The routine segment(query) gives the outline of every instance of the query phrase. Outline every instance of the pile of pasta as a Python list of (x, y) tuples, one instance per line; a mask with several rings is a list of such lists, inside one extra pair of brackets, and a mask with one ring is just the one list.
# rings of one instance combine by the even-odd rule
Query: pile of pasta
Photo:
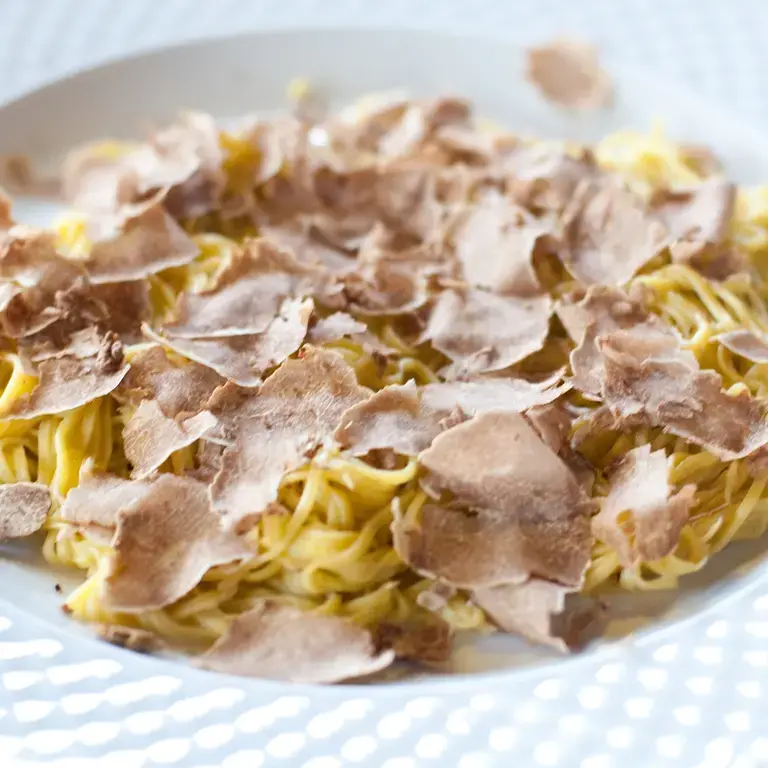
[(476, 123), (465, 100), (447, 98), (430, 101), (370, 100), (337, 115), (253, 120), (237, 131), (221, 129), (207, 114), (190, 113), (143, 144), (101, 143), (73, 150), (62, 170), (62, 190), (72, 209), (50, 233), (14, 224), (9, 201), (3, 201), (1, 266), (3, 342), (0, 358), (0, 536), (13, 539), (43, 529), (45, 559), (84, 571), (85, 581), (64, 602), (72, 617), (97, 624), (104, 638), (137, 649), (184, 648), (207, 668), (272, 678), (324, 683), (372, 674), (398, 658), (445, 666), (455, 631), (502, 629), (565, 650), (599, 614), (601, 589), (671, 589), (734, 539), (760, 536), (768, 525), (766, 389), (768, 385), (768, 316), (765, 301), (768, 242), (768, 190), (736, 188), (721, 177), (714, 158), (700, 148), (677, 147), (659, 134), (615, 133), (593, 147), (531, 141)]

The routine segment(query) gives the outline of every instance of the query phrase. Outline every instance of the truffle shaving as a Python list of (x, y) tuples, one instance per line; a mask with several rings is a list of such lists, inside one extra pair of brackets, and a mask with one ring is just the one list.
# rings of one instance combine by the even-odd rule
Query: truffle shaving
[(82, 526), (98, 526), (108, 529), (116, 528), (120, 510), (144, 498), (151, 486), (150, 482), (124, 479), (114, 475), (105, 473), (92, 473), (87, 467), (80, 475), (79, 483), (67, 493), (59, 512), (63, 521)]
[(11, 403), (2, 415), (3, 419), (30, 419), (45, 415), (60, 413), (82, 406), (114, 391), (128, 372), (129, 366), (123, 360), (122, 345), (106, 335), (103, 339), (97, 355), (83, 359), (75, 357), (63, 357), (44, 360), (38, 368), (39, 381), (34, 389)]
[(323, 443), (330, 443), (345, 411), (368, 396), (370, 391), (358, 385), (353, 369), (333, 352), (306, 347), (301, 358), (287, 360), (253, 394), (228, 383), (215, 394), (208, 407), (220, 421), (225, 435), (231, 435), (231, 442), (222, 455), (220, 470), (210, 488), (213, 506), (222, 516), (229, 527), (237, 526), (259, 516), (276, 498), (279, 485), (284, 474), (301, 466)]
[(599, 180), (584, 180), (577, 188), (572, 199), (563, 214), (564, 248), (562, 256), (565, 266), (574, 277), (585, 285), (598, 284), (621, 286), (633, 277), (635, 273), (658, 255), (667, 243), (668, 233), (662, 222), (648, 212), (644, 201), (635, 193), (623, 187), (614, 179), (606, 177)]
[(478, 290), (444, 290), (437, 299), (421, 341), (430, 341), (433, 347), (447, 356), (453, 363), (442, 374), (447, 378), (468, 378), (474, 375), (505, 369), (542, 348), (549, 332), (549, 321), (552, 310), (551, 300), (546, 296), (527, 299), (504, 297)]
[(207, 570), (214, 566), (248, 558), (254, 554), (245, 542), (221, 529), (219, 516), (211, 510), (205, 485), (192, 479), (163, 474), (153, 481), (145, 495), (119, 511), (117, 530), (113, 541), (114, 555), (111, 571), (104, 584), (104, 600), (111, 610), (133, 612), (156, 610), (173, 603), (196, 586)]
[(130, 209), (122, 221), (118, 233), (111, 238), (98, 241), (94, 244), (88, 258), (84, 264), (90, 279), (94, 284), (119, 282), (143, 279), (168, 268), (187, 265), (197, 257), (199, 250), (195, 243), (167, 213), (161, 205), (155, 204), (139, 206), (135, 211)]
[(527, 53), (526, 75), (531, 82), (548, 100), (561, 107), (578, 110), (608, 107), (612, 102), (613, 86), (609, 76), (600, 65), (596, 48), (568, 39), (559, 39), (545, 45), (529, 49)]
[(147, 477), (160, 467), (173, 453), (194, 443), (213, 429), (217, 423), (216, 419), (209, 411), (203, 411), (185, 419), (176, 420), (165, 415), (157, 402), (153, 400), (145, 400), (138, 407), (127, 423), (123, 431), (123, 436), (125, 456), (133, 466), (131, 477), (138, 479)]
[(314, 305), (312, 299), (287, 299), (264, 332), (251, 335), (238, 335), (216, 338), (183, 338), (162, 336), (145, 326), (144, 334), (154, 341), (171, 349), (178, 354), (211, 369), (223, 377), (245, 387), (254, 387), (260, 384), (265, 373), (296, 352), (304, 341)]
[(228, 630), (199, 660), (200, 666), (223, 673), (308, 684), (331, 683), (368, 676), (389, 666), (395, 658), (392, 651), (377, 652), (371, 634), (366, 630), (342, 618), (305, 613), (292, 607), (270, 602), (264, 602), (252, 610), (236, 618)]
[(175, 317), (164, 325), (163, 333), (169, 337), (182, 338), (207, 338), (257, 334), (264, 332), (278, 315), (285, 300), (311, 294), (313, 286), (324, 279), (324, 272), (315, 267), (302, 265), (289, 253), (276, 248), (266, 240), (255, 240), (246, 245), (245, 250), (233, 254), (230, 262), (217, 277), (211, 288), (199, 293), (183, 293), (175, 310)]
[(747, 330), (739, 330), (729, 332), (713, 337), (713, 341), (717, 341), (731, 352), (741, 356), (755, 363), (762, 364), (768, 363), (768, 340), (764, 337)]
[(616, 551), (622, 564), (627, 567), (634, 567), (640, 562), (657, 560), (671, 553), (677, 545), (680, 532), (687, 521), (695, 492), (695, 485), (687, 485), (674, 494), (669, 482), (669, 461), (664, 451), (651, 451), (650, 446), (645, 445), (628, 452), (611, 478), (608, 495), (602, 502), (600, 512), (592, 519), (593, 533)]
[(532, 642), (547, 645), (561, 652), (566, 652), (581, 645), (584, 632), (602, 617), (602, 608), (596, 601), (578, 594), (575, 589), (548, 581), (534, 578), (522, 584), (498, 586), (476, 590), (472, 595), (473, 601), (486, 612), (487, 616), (503, 631), (520, 635)]
[(19, 482), (0, 485), (0, 541), (28, 536), (39, 530), (45, 522), (52, 503), (49, 489), (42, 484), (26, 482)]
[(659, 426), (704, 448), (722, 460), (729, 461), (749, 456), (759, 451), (762, 456), (768, 443), (768, 425), (764, 405), (744, 391), (732, 395), (722, 390), (722, 378), (713, 371), (699, 370), (695, 357), (667, 337), (638, 337), (627, 331), (619, 331), (600, 339), (599, 344), (605, 360), (604, 401), (619, 419), (641, 417), (653, 426)]
[(592, 538), (589, 528), (590, 510), (571, 471), (539, 437), (520, 414), (490, 411), (440, 434), (419, 458), (427, 473), (422, 482), (432, 495), (450, 492), (454, 504), (469, 508), (470, 512), (437, 505), (425, 505), (420, 525), (410, 526), (401, 519), (392, 524), (396, 548), (403, 559), (417, 571), (459, 587), (476, 588), (508, 583), (521, 583), (533, 575), (579, 586), (588, 561)]

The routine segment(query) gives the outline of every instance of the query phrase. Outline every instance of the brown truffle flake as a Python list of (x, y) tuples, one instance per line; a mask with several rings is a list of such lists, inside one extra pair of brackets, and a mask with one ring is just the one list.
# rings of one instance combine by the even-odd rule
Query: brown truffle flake
[(622, 186), (613, 178), (605, 177), (598, 180), (585, 180), (578, 186), (570, 203), (563, 214), (564, 246), (562, 257), (565, 266), (575, 278), (586, 285), (597, 284), (621, 286), (631, 279), (636, 272), (660, 253), (668, 242), (668, 232), (663, 223), (647, 210), (646, 204), (637, 194)]
[(198, 661), (201, 667), (224, 673), (309, 684), (330, 683), (368, 676), (389, 666), (395, 658), (392, 651), (377, 652), (371, 634), (366, 630), (342, 618), (305, 613), (295, 608), (272, 602), (264, 602), (249, 612), (236, 618), (228, 630)]
[(474, 287), (509, 295), (530, 296), (541, 293), (541, 288), (533, 266), (534, 251), (540, 238), (547, 234), (547, 229), (530, 222), (530, 218), (506, 198), (495, 194), (484, 196), (472, 207), (465, 211), (453, 233), (452, 238), (456, 255), (462, 265), (465, 281)]
[(450, 660), (453, 635), (450, 625), (443, 621), (433, 619), (429, 622), (417, 623), (383, 623), (376, 628), (375, 637), (377, 647), (394, 651), (396, 658), (429, 667), (442, 668)]
[(566, 39), (557, 39), (548, 44), (529, 49), (527, 53), (526, 75), (530, 82), (550, 101), (556, 105), (567, 109), (582, 110), (596, 109), (610, 106), (613, 95), (613, 87), (610, 77), (600, 65), (597, 50), (592, 46)]
[(77, 148), (68, 154), (62, 170), (63, 196), (76, 208), (85, 212), (99, 214), (115, 212), (125, 205), (158, 193), (172, 215), (191, 217), (203, 215), (218, 207), (226, 180), (221, 165), (223, 158), (218, 139), (218, 132), (213, 118), (202, 113), (189, 112), (182, 115), (176, 124), (156, 133), (148, 143), (115, 148), (101, 144), (88, 145)]
[(583, 634), (603, 616), (603, 609), (595, 600), (578, 594), (574, 588), (535, 578), (518, 585), (505, 585), (480, 589), (473, 592), (472, 599), (501, 630), (513, 634), (517, 634), (533, 642), (549, 646), (561, 652), (565, 652), (581, 647)]
[(297, 351), (306, 337), (308, 325), (314, 306), (312, 299), (287, 299), (283, 304), (279, 313), (262, 333), (249, 335), (237, 335), (215, 338), (183, 338), (162, 336), (145, 326), (144, 333), (150, 339), (171, 349), (178, 354), (211, 369), (223, 377), (245, 387), (254, 387), (261, 384), (264, 374)]
[(81, 526), (97, 526), (107, 529), (113, 529), (117, 526), (119, 511), (144, 498), (152, 484), (145, 481), (129, 480), (107, 473), (94, 473), (87, 468), (81, 472), (79, 483), (67, 493), (59, 512), (63, 521)]
[(573, 156), (561, 148), (543, 144), (517, 146), (503, 161), (507, 192), (516, 203), (538, 213), (559, 215), (565, 210), (578, 186), (586, 179), (597, 178), (601, 174), (591, 152), (585, 151), (579, 156)]
[(206, 486), (192, 479), (163, 474), (154, 480), (144, 496), (119, 511), (117, 530), (113, 541), (114, 555), (111, 570), (104, 583), (104, 600), (111, 610), (133, 612), (160, 609), (175, 602), (196, 586), (210, 567), (248, 558), (254, 553), (245, 542), (221, 529), (219, 517), (210, 508)]
[(307, 338), (308, 342), (316, 346), (335, 342), (345, 337), (353, 337), (367, 332), (367, 326), (350, 315), (344, 312), (336, 312), (327, 317), (318, 319), (309, 330)]
[(324, 270), (300, 264), (291, 253), (277, 248), (267, 240), (248, 241), (243, 251), (236, 251), (228, 264), (217, 276), (213, 286), (199, 293), (182, 293), (173, 318), (163, 326), (163, 334), (178, 338), (211, 338), (258, 334), (266, 330), (277, 316), (285, 299), (310, 295), (315, 285), (324, 280)]
[(731, 352), (741, 356), (755, 363), (762, 364), (768, 363), (768, 339), (751, 331), (745, 330), (736, 330), (713, 337), (712, 340), (718, 342)]
[(571, 389), (570, 384), (566, 383), (559, 384), (563, 372), (556, 372), (552, 377), (540, 382), (531, 382), (524, 379), (495, 377), (481, 378), (465, 382), (440, 382), (424, 386), (421, 391), (423, 406), (444, 415), (456, 407), (469, 417), (490, 411), (507, 411), (521, 413), (534, 406), (550, 403)]
[(48, 488), (42, 484), (26, 482), (19, 482), (0, 485), (0, 541), (28, 536), (39, 530), (45, 522), (52, 503), (50, 492)]
[(140, 653), (151, 653), (163, 650), (167, 645), (160, 636), (139, 628), (108, 624), (99, 624), (96, 628), (96, 633), (99, 638), (115, 646)]
[(161, 466), (173, 453), (194, 443), (213, 429), (217, 423), (216, 418), (206, 410), (182, 420), (176, 420), (165, 415), (156, 400), (145, 400), (138, 407), (125, 426), (123, 433), (124, 453), (133, 466), (131, 476), (137, 479), (146, 478)]
[(473, 588), (509, 583), (523, 583), (531, 574), (572, 585), (579, 585), (588, 562), (591, 543), (589, 508), (570, 469), (544, 444), (522, 416), (512, 413), (493, 412), (482, 414), (439, 435), (419, 459), (427, 474), (421, 482), (430, 493), (450, 492), (454, 504), (469, 508), (472, 512), (432, 505), (423, 508), (421, 525), (410, 527), (400, 519), (393, 524), (395, 547), (403, 559), (417, 571), (438, 578), (454, 586)]
[(713, 371), (699, 370), (695, 357), (678, 346), (672, 338), (658, 336), (643, 338), (626, 331), (618, 331), (600, 339), (599, 344), (604, 357), (605, 373), (603, 397), (613, 414), (621, 419), (639, 417), (654, 426), (659, 426), (704, 448), (722, 460), (729, 461), (765, 453), (768, 442), (768, 426), (764, 404), (744, 391), (730, 395), (723, 390), (721, 377)]
[(180, 365), (175, 364), (169, 359), (165, 350), (157, 345), (139, 352), (131, 358), (131, 368), (114, 395), (119, 401), (137, 405), (144, 399), (156, 400), (165, 415), (173, 418), (195, 414), (202, 410), (213, 391), (225, 381), (220, 376), (208, 368), (192, 362)]
[(626, 330), (641, 335), (658, 334), (671, 336), (671, 332), (660, 320), (639, 303), (633, 300), (623, 291), (605, 286), (591, 286), (586, 292), (576, 291), (563, 297), (555, 306), (555, 310), (567, 333), (578, 346), (571, 352), (570, 361), (574, 386), (584, 394), (599, 398), (604, 374), (603, 357), (598, 346), (598, 337), (620, 330)]
[(104, 336), (97, 355), (83, 359), (72, 357), (53, 358), (42, 361), (38, 369), (39, 380), (35, 389), (13, 401), (2, 414), (2, 419), (30, 419), (45, 415), (60, 413), (82, 406), (114, 391), (128, 372), (129, 366), (123, 362), (122, 345), (112, 337)]
[(36, 171), (28, 157), (23, 155), (6, 155), (0, 157), (0, 185), (10, 194), (16, 196), (31, 196), (55, 199), (59, 197), (60, 191), (60, 180), (52, 176), (41, 175)]
[(669, 231), (671, 255), (674, 261), (692, 264), (695, 268), (699, 260), (709, 255), (705, 251), (719, 248), (724, 244), (734, 209), (736, 197), (735, 185), (719, 177), (714, 177), (693, 188), (681, 190), (662, 190), (653, 197), (652, 207)]
[(260, 234), (279, 247), (293, 253), (299, 262), (306, 265), (321, 265), (332, 274), (343, 274), (355, 269), (355, 261), (350, 255), (339, 248), (335, 247), (324, 238), (320, 230), (315, 226), (292, 229), (285, 227), (276, 227), (262, 226), (260, 230)]
[(231, 443), (222, 456), (221, 468), (210, 489), (213, 506), (224, 518), (228, 526), (235, 527), (261, 514), (276, 497), (283, 474), (299, 467), (324, 443), (330, 443), (345, 411), (368, 396), (369, 390), (359, 386), (352, 368), (338, 355), (330, 351), (305, 347), (300, 358), (285, 361), (253, 394), (228, 383), (215, 394), (209, 403), (209, 408), (219, 420), (225, 441)]
[(445, 378), (467, 378), (473, 375), (505, 369), (541, 349), (548, 335), (552, 304), (547, 296), (528, 299), (501, 296), (472, 289), (459, 290), (444, 290), (437, 298), (421, 340), (431, 342), (432, 346), (454, 362), (444, 373)]
[(669, 460), (663, 450), (652, 452), (650, 446), (644, 445), (629, 452), (611, 477), (608, 495), (603, 499), (600, 511), (592, 520), (593, 533), (615, 549), (624, 567), (634, 567), (641, 562), (657, 560), (671, 553), (677, 545), (680, 532), (687, 521), (695, 493), (695, 486), (689, 485), (674, 493), (669, 484)]
[(342, 448), (348, 450), (354, 455), (364, 455), (372, 450), (388, 448), (402, 455), (413, 456), (426, 449), (441, 430), (438, 413), (421, 407), (419, 394), (415, 385), (411, 382), (405, 385), (390, 385), (376, 392), (367, 399), (353, 406), (342, 415), (340, 425), (335, 434), (335, 438)]
[(161, 205), (155, 202), (151, 204), (124, 208), (117, 235), (95, 242), (84, 264), (90, 280), (95, 284), (120, 282), (143, 279), (170, 267), (182, 266), (190, 263), (198, 256), (199, 250), (196, 244), (167, 213)]

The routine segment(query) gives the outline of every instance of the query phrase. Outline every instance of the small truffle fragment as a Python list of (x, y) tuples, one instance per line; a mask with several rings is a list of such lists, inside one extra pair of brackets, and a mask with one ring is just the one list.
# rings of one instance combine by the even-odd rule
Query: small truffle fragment
[(711, 341), (716, 341), (725, 347), (731, 352), (741, 356), (755, 363), (762, 364), (768, 363), (768, 339), (749, 330), (737, 330), (718, 335), (713, 337)]
[(454, 504), (470, 509), (470, 513), (434, 504), (423, 507), (421, 525), (411, 525), (400, 519), (393, 524), (395, 547), (403, 559), (417, 571), (459, 587), (476, 588), (508, 583), (522, 583), (533, 575), (571, 585), (579, 585), (588, 562), (592, 538), (589, 528), (589, 507), (572, 472), (540, 438), (522, 416), (513, 413), (491, 412), (480, 415), (439, 435), (419, 459), (426, 472), (421, 484), (433, 495), (450, 492)]
[(300, 466), (323, 444), (331, 441), (345, 411), (368, 396), (370, 391), (358, 385), (353, 369), (336, 353), (306, 346), (300, 359), (286, 361), (253, 393), (228, 383), (215, 393), (208, 406), (219, 420), (229, 445), (222, 455), (220, 470), (210, 488), (213, 506), (222, 516), (227, 527), (238, 527), (261, 515), (271, 502), (275, 501), (280, 481), (285, 473)]
[(413, 456), (430, 446), (433, 439), (442, 430), (439, 423), (440, 417), (436, 412), (422, 409), (418, 390), (413, 383), (403, 385), (391, 385), (373, 394), (367, 399), (353, 406), (342, 415), (335, 437), (340, 446), (355, 455), (364, 455), (373, 450), (388, 448), (402, 455)]
[(520, 585), (506, 585), (481, 589), (473, 592), (472, 599), (501, 630), (520, 635), (532, 642), (547, 645), (561, 652), (566, 652), (580, 646), (584, 632), (603, 616), (603, 609), (595, 600), (581, 595), (572, 587), (568, 587), (548, 581), (534, 578)]
[(533, 266), (533, 257), (537, 242), (547, 233), (547, 228), (528, 222), (521, 210), (501, 195), (484, 195), (476, 204), (464, 212), (452, 235), (456, 255), (461, 264), (465, 281), (472, 286), (506, 295), (531, 296), (541, 293), (541, 288)]
[(325, 279), (322, 269), (301, 264), (289, 253), (278, 249), (264, 239), (248, 242), (243, 251), (233, 253), (230, 263), (219, 273), (211, 287), (199, 293), (183, 293), (175, 310), (174, 317), (162, 327), (164, 335), (177, 338), (209, 338), (259, 334), (264, 332), (277, 317), (286, 299), (309, 295), (315, 286)]
[(81, 471), (79, 483), (67, 493), (59, 512), (63, 521), (82, 526), (98, 526), (108, 529), (113, 529), (117, 527), (119, 511), (143, 499), (151, 487), (151, 483), (145, 481), (129, 480), (107, 473), (94, 473), (87, 467)]
[(669, 461), (663, 450), (652, 452), (650, 446), (644, 445), (629, 452), (611, 477), (608, 495), (603, 499), (600, 511), (592, 520), (593, 533), (614, 548), (625, 567), (634, 567), (641, 562), (657, 560), (671, 553), (677, 545), (681, 529), (687, 521), (696, 490), (694, 485), (687, 485), (674, 494), (669, 484)]
[(293, 607), (266, 601), (254, 609), (236, 618), (228, 630), (198, 661), (201, 667), (224, 673), (309, 684), (331, 683), (368, 676), (389, 666), (395, 658), (391, 650), (377, 653), (371, 634), (366, 630), (342, 618), (305, 613)]
[(527, 299), (499, 296), (482, 290), (444, 290), (436, 301), (420, 341), (430, 341), (433, 347), (454, 362), (443, 373), (446, 378), (468, 378), (474, 375), (505, 369), (542, 348), (549, 332), (549, 321), (552, 311), (552, 301), (546, 296)]
[(712, 370), (699, 370), (695, 357), (689, 352), (681, 349), (674, 338), (660, 336), (642, 337), (627, 331), (618, 331), (600, 339), (599, 344), (604, 357), (605, 375), (602, 398), (619, 420), (639, 417), (651, 425), (661, 427), (700, 446), (725, 461), (765, 454), (768, 443), (768, 424), (764, 404), (744, 391), (730, 395), (723, 390), (721, 377)]
[(123, 431), (123, 438), (125, 455), (133, 467), (131, 475), (134, 479), (146, 478), (161, 466), (174, 452), (191, 445), (216, 427), (217, 420), (209, 411), (203, 411), (184, 419), (176, 420), (165, 415), (157, 402), (153, 400), (145, 400), (140, 404), (127, 423)]
[(603, 356), (598, 346), (598, 337), (620, 330), (630, 331), (639, 335), (662, 334), (671, 335), (669, 329), (643, 306), (618, 289), (596, 285), (590, 287), (586, 292), (576, 291), (562, 298), (556, 305), (555, 310), (567, 333), (578, 346), (571, 352), (570, 361), (574, 386), (584, 394), (599, 398), (604, 376)]
[(112, 237), (95, 242), (88, 257), (84, 262), (89, 278), (94, 284), (119, 282), (143, 279), (168, 268), (189, 264), (199, 255), (199, 249), (195, 243), (167, 213), (161, 205), (155, 203), (125, 209), (126, 213), (122, 219), (118, 232)]
[(699, 264), (706, 264), (707, 250), (712, 251), (723, 246), (728, 233), (728, 228), (733, 215), (736, 197), (736, 186), (720, 177), (714, 177), (689, 190), (664, 190), (656, 194), (652, 202), (652, 208), (669, 230), (671, 255), (674, 261), (690, 264), (695, 267)]
[(97, 355), (82, 359), (75, 357), (52, 358), (43, 361), (38, 368), (39, 381), (35, 389), (12, 402), (2, 415), (3, 419), (30, 419), (45, 415), (60, 413), (82, 406), (114, 391), (128, 372), (130, 366), (123, 362), (122, 345), (107, 336), (102, 339)]
[(234, 335), (216, 338), (185, 338), (162, 336), (144, 325), (144, 334), (157, 343), (169, 348), (178, 354), (211, 369), (223, 377), (245, 387), (255, 387), (262, 383), (264, 373), (281, 363), (292, 354), (297, 351), (304, 341), (314, 306), (312, 299), (287, 299), (276, 316), (262, 333), (249, 335)]
[(104, 584), (104, 600), (111, 610), (133, 612), (159, 609), (173, 603), (196, 586), (207, 570), (214, 566), (248, 558), (254, 554), (245, 542), (221, 529), (220, 518), (211, 510), (206, 486), (192, 479), (163, 474), (153, 481), (143, 496), (119, 511), (117, 529), (113, 541), (114, 555), (111, 571)]
[(97, 637), (115, 646), (140, 653), (153, 653), (163, 649), (166, 645), (159, 636), (143, 629), (111, 624), (101, 624), (96, 627)]
[(19, 482), (0, 485), (0, 541), (28, 536), (39, 530), (45, 522), (52, 503), (49, 489), (42, 484), (26, 482)]
[(668, 232), (662, 222), (647, 210), (645, 203), (635, 192), (622, 187), (614, 178), (607, 177), (597, 180), (585, 180), (580, 183), (563, 215), (564, 249), (561, 255), (564, 265), (575, 278), (585, 285), (599, 284), (621, 286), (631, 279), (635, 273), (660, 253), (668, 242)]
[(559, 39), (548, 44), (529, 49), (527, 53), (526, 75), (533, 85), (537, 87), (545, 97), (556, 105), (569, 109), (581, 110), (602, 108), (611, 105), (613, 89), (610, 77), (600, 65), (597, 50), (592, 46), (566, 39)]

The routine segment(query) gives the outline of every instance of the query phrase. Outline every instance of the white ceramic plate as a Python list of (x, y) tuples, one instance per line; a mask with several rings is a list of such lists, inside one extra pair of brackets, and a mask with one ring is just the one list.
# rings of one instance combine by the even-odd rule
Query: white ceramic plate
[[(396, 768), (418, 765), (501, 766), (510, 764), (572, 767), (694, 765), (753, 765), (764, 747), (768, 624), (768, 576), (758, 557), (766, 541), (733, 548), (676, 593), (628, 600), (616, 606), (621, 615), (643, 615), (652, 625), (621, 640), (605, 640), (578, 657), (561, 659), (500, 636), (458, 650), (455, 675), (378, 686), (310, 688), (223, 677), (199, 671), (174, 661), (140, 657), (91, 640), (87, 631), (63, 618), (52, 584), (60, 578), (41, 566), (29, 545), (0, 548), (0, 757), (22, 764), (133, 766), (165, 764), (235, 768), (274, 764), (318, 768), (358, 763)], [(369, 30), (307, 31), (244, 36), (189, 45), (114, 63), (52, 84), (0, 109), (0, 153), (27, 153), (41, 164), (52, 163), (72, 144), (99, 137), (137, 137), (145, 125), (169, 120), (182, 108), (202, 108), (222, 117), (283, 108), (288, 81), (304, 75), (340, 104), (377, 89), (404, 88), (417, 97), (453, 92), (473, 98), (479, 112), (517, 131), (590, 140), (623, 126), (646, 129), (661, 116), (671, 137), (712, 145), (735, 181), (768, 181), (768, 147), (762, 135), (705, 101), (609, 57), (606, 62), (616, 81), (618, 99), (612, 111), (572, 116), (549, 107), (521, 79), (521, 49), (505, 41), (476, 36)], [(32, 200), (18, 206), (19, 217), (38, 222), (52, 213)], [(627, 621), (618, 621), (613, 634), (626, 634)]]

